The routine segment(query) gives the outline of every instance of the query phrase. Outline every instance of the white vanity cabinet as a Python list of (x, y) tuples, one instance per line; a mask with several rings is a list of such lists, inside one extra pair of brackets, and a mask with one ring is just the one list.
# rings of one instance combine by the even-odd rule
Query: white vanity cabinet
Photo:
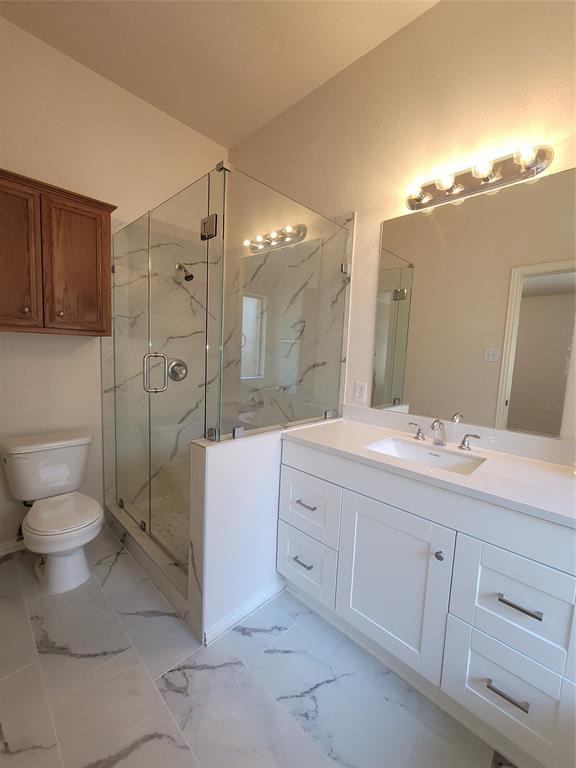
[(449, 601), (453, 559), (456, 535), (454, 531), (399, 509), (350, 491), (344, 491), (343, 498), (336, 606), (336, 612), (348, 622), (436, 685), (440, 684), (446, 620)]
[(504, 498), (501, 505), (435, 486), (425, 475), (415, 479), (347, 457), (343, 449), (324, 450), (309, 440), (287, 439), (283, 442), (277, 566), (288, 581), (335, 613), (339, 618), (441, 690), (460, 706), (464, 723), (473, 716), (472, 729), (481, 721), (491, 729), (485, 738), (497, 742), (495, 731), (504, 740), (493, 745), (514, 758), (518, 748), (518, 765), (528, 756), (547, 768), (574, 768), (576, 702), (576, 532), (572, 529), (508, 507)]

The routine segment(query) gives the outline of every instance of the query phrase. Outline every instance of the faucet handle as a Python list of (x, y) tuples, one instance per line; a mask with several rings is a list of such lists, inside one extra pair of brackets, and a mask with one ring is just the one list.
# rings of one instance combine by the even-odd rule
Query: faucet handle
[(421, 426), (417, 423), (413, 422), (409, 422), (409, 425), (412, 426), (417, 427), (417, 431), (415, 437), (414, 435), (414, 439), (421, 441), (425, 441), (425, 435), (423, 430)]
[(469, 441), (470, 438), (481, 439), (480, 435), (471, 433), (468, 433), (464, 435), (459, 446), (458, 446), (460, 450), (470, 451), (472, 450)]
[(457, 412), (452, 415), (451, 420), (451, 421), (455, 423), (459, 423), (464, 420), (464, 416), (462, 412)]

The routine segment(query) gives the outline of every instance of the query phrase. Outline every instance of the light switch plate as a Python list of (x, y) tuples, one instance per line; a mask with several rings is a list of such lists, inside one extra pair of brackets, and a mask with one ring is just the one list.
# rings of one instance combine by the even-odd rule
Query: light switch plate
[(498, 362), (500, 359), (500, 348), (484, 348), (483, 357), (484, 362)]

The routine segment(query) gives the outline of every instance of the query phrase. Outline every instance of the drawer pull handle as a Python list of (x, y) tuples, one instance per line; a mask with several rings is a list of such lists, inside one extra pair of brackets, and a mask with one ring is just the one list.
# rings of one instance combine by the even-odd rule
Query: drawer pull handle
[(314, 566), (313, 565), (309, 565), (300, 560), (299, 556), (297, 555), (293, 557), (293, 561), (297, 563), (300, 566), (308, 571), (312, 570)]
[(295, 501), (297, 502), (295, 503), (312, 512), (317, 510), (317, 506), (311, 506), (305, 503), (302, 499), (299, 499)]
[(530, 610), (506, 598), (503, 593), (498, 593), (497, 598), (499, 602), (520, 612), (538, 621), (542, 622), (544, 616), (543, 612)]
[(487, 679), (486, 687), (495, 694), (525, 713), (528, 714), (530, 709), (530, 704), (529, 702), (516, 699), (494, 685), (492, 679)]

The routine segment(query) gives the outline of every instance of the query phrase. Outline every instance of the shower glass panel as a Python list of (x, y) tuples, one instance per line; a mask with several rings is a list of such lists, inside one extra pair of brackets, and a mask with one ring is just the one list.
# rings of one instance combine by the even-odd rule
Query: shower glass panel
[(149, 496), (147, 483), (149, 475), (149, 398), (142, 386), (142, 359), (149, 350), (149, 264), (148, 249), (149, 227), (148, 214), (131, 223), (115, 235), (113, 240), (114, 278), (113, 302), (114, 312), (114, 360), (116, 459), (116, 498), (119, 504), (139, 524), (149, 529)]
[(350, 279), (341, 267), (346, 260), (347, 230), (237, 170), (227, 176), (226, 203), (224, 316), (221, 432), (225, 434), (237, 426), (252, 429), (284, 424), (312, 418), (323, 418), (326, 412), (338, 412), (345, 308), (345, 289)]
[[(223, 164), (114, 235), (114, 343), (104, 344), (102, 356), (105, 410), (113, 392), (114, 418), (105, 413), (105, 466), (115, 466), (115, 481), (106, 479), (107, 505), (119, 515), (119, 506), (169, 555), (161, 567), (184, 594), (188, 583), (183, 574), (189, 563), (190, 442), (200, 438), (221, 439), (240, 426), (249, 430), (338, 415), (348, 274), (345, 267), (348, 231), (246, 175)], [(262, 234), (270, 234), (269, 242), (248, 247), (244, 242)], [(116, 452), (110, 442), (108, 425), (113, 424)]]
[[(209, 179), (208, 175), (150, 212), (150, 350), (167, 356), (167, 390), (150, 395), (150, 533), (183, 567), (187, 565), (188, 529), (189, 462), (190, 441), (204, 437), (205, 421), (205, 374), (208, 241), (201, 241), (200, 221), (208, 215), (208, 197)], [(163, 386), (165, 359), (159, 358), (158, 368), (151, 373), (152, 386)]]

